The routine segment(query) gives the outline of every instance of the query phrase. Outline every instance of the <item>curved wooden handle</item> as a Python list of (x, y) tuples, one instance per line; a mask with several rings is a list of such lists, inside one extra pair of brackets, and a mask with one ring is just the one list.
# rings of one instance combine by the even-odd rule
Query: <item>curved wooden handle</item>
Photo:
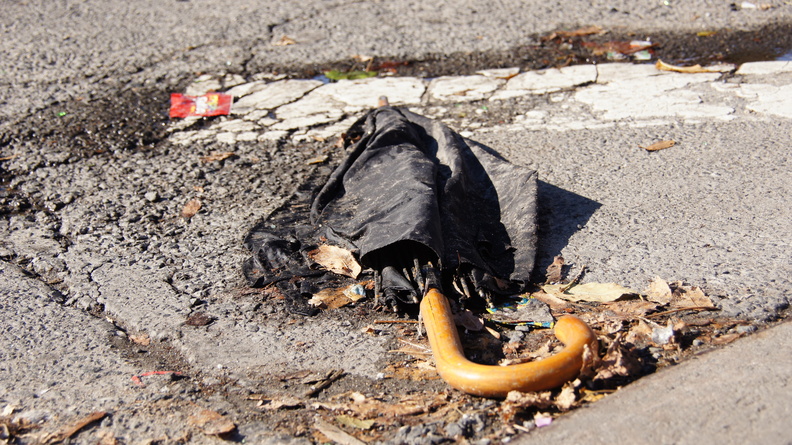
[(553, 356), (534, 362), (505, 366), (495, 366), (478, 364), (470, 361), (465, 357), (457, 329), (454, 323), (450, 306), (445, 296), (435, 289), (430, 289), (421, 301), (421, 311), (429, 340), (436, 362), (438, 373), (451, 386), (464, 392), (478, 396), (503, 398), (511, 391), (529, 392), (546, 390), (558, 387), (578, 376), (583, 368), (585, 350), (588, 345), (590, 353), (596, 354), (598, 345), (596, 335), (582, 320), (573, 316), (563, 316), (556, 323), (554, 332), (557, 338), (565, 344), (565, 348)]

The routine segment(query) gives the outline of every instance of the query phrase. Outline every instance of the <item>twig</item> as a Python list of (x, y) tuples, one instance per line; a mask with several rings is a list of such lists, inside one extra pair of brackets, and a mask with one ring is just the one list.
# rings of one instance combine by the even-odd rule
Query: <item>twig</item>
[(718, 308), (709, 306), (693, 306), (687, 307), (678, 308), (656, 313), (645, 316), (649, 318), (657, 317), (677, 312), (689, 310), (694, 311), (713, 311), (718, 310)]
[(581, 268), (577, 275), (567, 284), (559, 289), (560, 293), (564, 293), (565, 292), (578, 283), (579, 280), (581, 279), (587, 268), (587, 265), (584, 264)]
[(330, 372), (326, 378), (322, 381), (316, 384), (310, 391), (306, 392), (305, 397), (314, 397), (320, 393), (324, 389), (328, 387), (335, 381), (339, 379), (344, 373), (344, 369), (338, 369)]
[(52, 444), (62, 442), (70, 438), (87, 426), (94, 422), (102, 419), (107, 416), (108, 412), (98, 411), (100, 412), (95, 412), (81, 419), (72, 425), (63, 428), (59, 431), (45, 440), (45, 443)]

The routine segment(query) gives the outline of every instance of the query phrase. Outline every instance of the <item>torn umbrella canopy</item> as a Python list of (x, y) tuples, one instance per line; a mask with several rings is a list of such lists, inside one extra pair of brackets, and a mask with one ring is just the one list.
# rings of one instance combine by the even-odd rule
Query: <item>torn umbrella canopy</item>
[(292, 296), (315, 293), (321, 287), (336, 286), (342, 278), (318, 269), (307, 254), (321, 244), (331, 244), (352, 250), (365, 270), (374, 275), (376, 298), (395, 308), (399, 303), (417, 303), (421, 297), (428, 263), (441, 272), (441, 283), (449, 296), (454, 290), (460, 300), (480, 296), (489, 302), (493, 294), (511, 295), (523, 291), (534, 265), (536, 237), (536, 173), (532, 170), (511, 164), (487, 147), (465, 139), (440, 123), (405, 110), (386, 106), (371, 111), (352, 126), (346, 135), (347, 141), (355, 141), (348, 149), (348, 156), (333, 172), (309, 205), (307, 195), (298, 196), (253, 228), (244, 242), (254, 255), (244, 264), (244, 272), (252, 285), (261, 286), (277, 283), (281, 291)]

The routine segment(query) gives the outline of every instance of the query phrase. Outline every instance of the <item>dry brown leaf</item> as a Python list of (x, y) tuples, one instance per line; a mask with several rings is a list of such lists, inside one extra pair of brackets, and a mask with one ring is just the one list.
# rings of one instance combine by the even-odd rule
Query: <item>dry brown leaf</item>
[(188, 417), (188, 423), (196, 427), (206, 434), (209, 435), (220, 435), (232, 432), (237, 427), (234, 423), (224, 416), (215, 411), (204, 409)]
[(632, 318), (645, 315), (656, 310), (658, 306), (658, 304), (654, 302), (642, 300), (627, 300), (623, 301), (617, 301), (604, 303), (606, 307), (620, 317)]
[(701, 67), (701, 65), (697, 65), (686, 67), (677, 66), (668, 64), (662, 61), (663, 60), (658, 60), (655, 65), (658, 70), (665, 71), (669, 71), (683, 73), (707, 73), (718, 72), (718, 71), (705, 68)]
[(112, 431), (107, 429), (104, 429), (97, 431), (96, 436), (97, 441), (96, 445), (117, 445), (118, 442)]
[(202, 156), (199, 158), (202, 162), (206, 163), (224, 160), (235, 155), (235, 152), (225, 152), (217, 153), (211, 153), (211, 154), (207, 156)]
[(650, 300), (664, 305), (670, 303), (672, 300), (672, 291), (668, 283), (660, 277), (655, 277), (645, 291), (646, 297)]
[(283, 408), (291, 409), (294, 408), (298, 408), (304, 406), (304, 402), (301, 400), (294, 397), (288, 396), (283, 396), (285, 397), (275, 398), (270, 400), (269, 403), (261, 405), (261, 408), (268, 410), (277, 410)]
[(530, 408), (545, 409), (554, 406), (551, 391), (525, 393), (517, 391), (510, 391), (500, 407), (501, 415), (502, 420), (506, 423), (510, 423), (518, 413)]
[(130, 334), (129, 337), (130, 340), (135, 343), (143, 346), (147, 346), (150, 345), (151, 340), (149, 336), (146, 334)]
[(531, 298), (533, 298), (546, 304), (554, 311), (561, 311), (568, 307), (568, 302), (557, 297), (544, 292), (536, 292), (531, 294)]
[(375, 422), (374, 420), (364, 420), (358, 419), (354, 417), (346, 415), (339, 415), (334, 418), (341, 424), (350, 427), (365, 430), (371, 428)]
[(183, 208), (181, 212), (181, 216), (185, 218), (191, 218), (197, 214), (200, 209), (201, 209), (202, 205), (200, 200), (194, 198), (187, 202)]
[(697, 286), (686, 286), (681, 281), (669, 284), (673, 291), (673, 298), (671, 302), (671, 307), (681, 308), (686, 307), (709, 308), (715, 308), (715, 307), (710, 298)]
[(362, 269), (355, 258), (351, 251), (342, 248), (337, 246), (327, 245), (321, 245), (316, 249), (307, 253), (310, 259), (329, 271), (342, 275), (348, 276), (352, 278), (357, 278)]
[(597, 370), (594, 380), (606, 380), (618, 376), (626, 377), (640, 373), (643, 367), (643, 364), (632, 347), (628, 347), (623, 341), (623, 335), (619, 334), (611, 343), (606, 353), (602, 359)]
[(595, 302), (605, 302), (616, 301), (627, 296), (638, 294), (636, 291), (614, 283), (585, 283), (587, 284), (577, 285), (572, 287), (563, 292), (561, 290), (565, 285), (546, 285), (542, 286), (542, 290), (553, 296), (564, 300), (576, 302), (582, 301)]
[(559, 255), (554, 258), (553, 262), (546, 270), (546, 283), (550, 284), (555, 283), (561, 282), (563, 278), (562, 274), (564, 265), (564, 258)]
[(455, 324), (464, 328), (470, 331), (481, 331), (485, 326), (482, 318), (476, 316), (471, 311), (466, 309), (453, 315)]
[(324, 420), (317, 418), (314, 425), (315, 428), (329, 439), (341, 445), (364, 445), (366, 443), (345, 432), (336, 426), (324, 421)]
[(102, 419), (107, 416), (106, 412), (99, 411), (92, 413), (73, 423), (62, 428), (55, 433), (47, 437), (42, 441), (45, 443), (52, 444), (62, 442), (77, 434), (80, 430), (93, 423)]
[(672, 147), (677, 143), (673, 140), (662, 140), (664, 141), (659, 141), (649, 145), (645, 147), (640, 145), (639, 147), (644, 149), (648, 151), (656, 151)]
[(279, 39), (280, 40), (272, 45), (277, 46), (285, 46), (297, 44), (297, 42), (293, 39), (285, 35), (284, 35)]

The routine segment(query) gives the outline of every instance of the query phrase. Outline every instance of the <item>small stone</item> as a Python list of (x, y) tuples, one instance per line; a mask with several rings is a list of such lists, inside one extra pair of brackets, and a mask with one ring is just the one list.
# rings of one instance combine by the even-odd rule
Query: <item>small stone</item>
[(755, 332), (758, 328), (754, 325), (743, 325), (737, 327), (736, 330), (737, 333), (743, 335), (743, 334), (747, 334)]
[(159, 198), (158, 193), (154, 191), (150, 191), (150, 192), (145, 193), (144, 197), (146, 201), (153, 202), (157, 201)]

